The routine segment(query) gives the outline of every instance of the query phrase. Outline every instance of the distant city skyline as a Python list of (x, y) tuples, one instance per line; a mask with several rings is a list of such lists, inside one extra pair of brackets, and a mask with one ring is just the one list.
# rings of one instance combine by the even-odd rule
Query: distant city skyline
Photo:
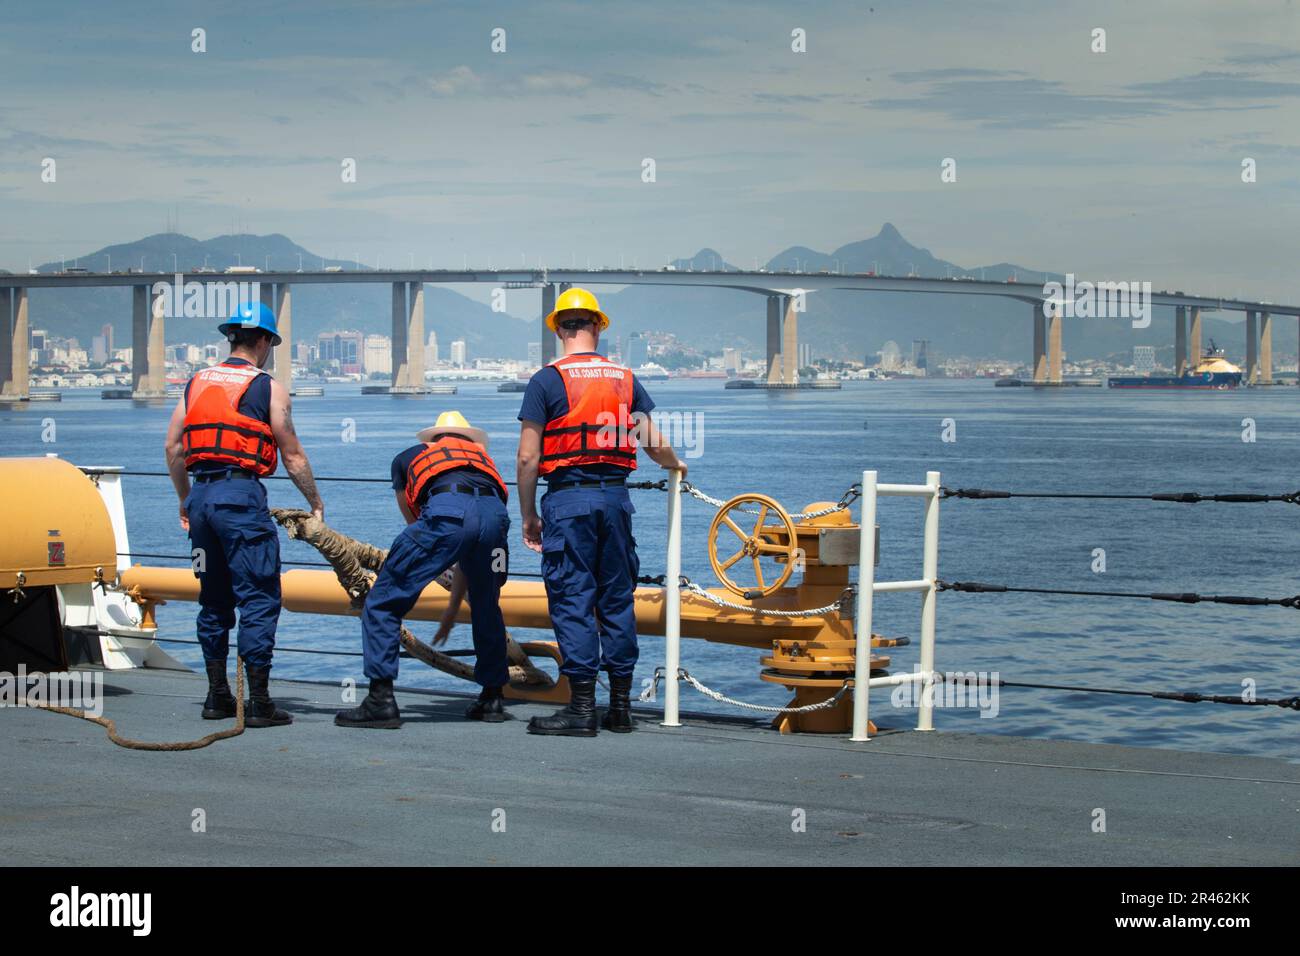
[[(1045, 5), (1024, 0), (979, 5), (918, 0), (903, 6), (828, 3), (805, 9), (774, 3), (431, 8), (418, 4), (317, 2), (223, 8), (179, 1), (162, 7), (82, 3), (7, 9), (0, 68), (7, 95), (0, 109), (0, 266), (14, 271), (173, 228), (201, 239), (232, 232), (283, 233), (323, 255), (397, 267), (413, 258), (447, 266), (634, 262), (652, 268), (707, 246), (744, 267), (800, 242), (824, 252), (870, 236), (887, 220), (949, 260), (973, 266), (998, 261), (1180, 288), (1246, 290), (1277, 302), (1300, 298), (1292, 251), (1300, 215), (1300, 8), (1281, 0), (1234, 5), (1166, 0)], [(943, 160), (954, 159), (955, 182), (940, 181)], [(1095, 29), (1105, 29), (1106, 52), (1093, 52)], [(56, 180), (41, 181), (45, 159), (55, 160)], [(654, 182), (643, 182), (645, 159), (654, 159)], [(355, 161), (356, 182), (342, 181), (347, 161)], [(1246, 160), (1253, 162), (1255, 182), (1242, 182)], [(201, 28), (206, 52), (192, 52)], [(497, 28), (506, 49), (492, 52)]]

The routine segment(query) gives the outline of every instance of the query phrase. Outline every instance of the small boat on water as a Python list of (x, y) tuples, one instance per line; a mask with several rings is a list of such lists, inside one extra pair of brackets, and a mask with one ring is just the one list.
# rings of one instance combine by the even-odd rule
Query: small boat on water
[(1239, 387), (1243, 376), (1242, 370), (1224, 358), (1224, 352), (1212, 341), (1197, 364), (1179, 376), (1155, 376), (1109, 377), (1108, 388), (1228, 390)]

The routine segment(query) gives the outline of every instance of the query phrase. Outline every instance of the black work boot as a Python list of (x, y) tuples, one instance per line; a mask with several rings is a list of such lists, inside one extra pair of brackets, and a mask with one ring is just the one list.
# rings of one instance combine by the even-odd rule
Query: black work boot
[(477, 701), (470, 705), (465, 712), (465, 717), (470, 720), (476, 720), (486, 722), (503, 722), (508, 718), (503, 708), (503, 693), (501, 687), (483, 687)]
[(616, 677), (610, 675), (609, 706), (602, 723), (604, 729), (617, 733), (629, 733), (633, 731), (634, 725), (630, 710), (630, 696), (632, 681), (632, 676)]
[(367, 696), (357, 708), (337, 713), (334, 721), (337, 726), (376, 729), (398, 729), (401, 725), (400, 713), (393, 694), (393, 679), (371, 679)]
[(202, 712), (202, 718), (210, 720), (235, 718), (237, 711), (237, 703), (229, 686), (226, 669), (228, 662), (224, 659), (219, 660), (205, 660), (205, 664), (209, 688)]
[(548, 717), (534, 717), (529, 721), (528, 732), (533, 734), (593, 737), (598, 734), (595, 704), (596, 679), (580, 680), (570, 680), (571, 699), (567, 706)]
[(245, 669), (249, 690), (249, 698), (245, 711), (245, 727), (254, 728), (288, 725), (292, 723), (291, 714), (277, 708), (269, 693), (270, 667), (261, 668), (246, 665)]

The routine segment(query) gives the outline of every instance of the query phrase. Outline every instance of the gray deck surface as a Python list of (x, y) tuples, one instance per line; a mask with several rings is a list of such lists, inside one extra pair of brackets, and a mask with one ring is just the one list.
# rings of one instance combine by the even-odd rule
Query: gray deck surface
[[(540, 738), (525, 734), (526, 717), (554, 708), (511, 703), (512, 722), (487, 726), (462, 720), (465, 697), (399, 692), (406, 725), (399, 731), (344, 730), (331, 725), (341, 700), (338, 687), (275, 681), (272, 694), (296, 719), (290, 728), (253, 730), (194, 753), (149, 753), (119, 749), (92, 723), (28, 709), (0, 709), (0, 831), (8, 864), (123, 865), (639, 864), (1080, 865), (1293, 865), (1300, 862), (1300, 766), (1280, 760), (941, 732), (884, 734), (866, 745), (823, 736), (785, 737), (752, 723), (689, 716), (680, 730), (663, 729), (647, 711), (634, 735), (602, 734), (594, 739)], [(107, 672), (104, 708), (123, 735), (155, 740), (192, 739), (228, 724), (199, 719), (206, 683), (197, 675), (164, 671)], [(1093, 808), (1105, 809), (1107, 833), (1092, 832)], [(206, 811), (206, 833), (191, 832), (194, 809)], [(792, 832), (795, 807), (806, 811), (806, 833)], [(504, 810), (505, 832), (492, 832), (494, 810)]]

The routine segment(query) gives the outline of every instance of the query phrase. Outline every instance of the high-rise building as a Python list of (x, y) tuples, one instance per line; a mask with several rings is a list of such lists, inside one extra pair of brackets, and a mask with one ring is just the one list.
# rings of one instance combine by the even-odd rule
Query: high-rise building
[(800, 343), (798, 346), (798, 368), (806, 368), (812, 364), (812, 358), (811, 345), (807, 343)]
[(633, 332), (627, 337), (625, 359), (624, 364), (629, 368), (636, 369), (648, 363), (648, 349), (645, 337), (642, 333)]
[(1133, 346), (1133, 366), (1136, 371), (1141, 372), (1150, 372), (1154, 370), (1155, 366), (1155, 348), (1152, 346)]
[(466, 343), (463, 339), (459, 339), (452, 342), (450, 348), (450, 360), (451, 364), (457, 367), (464, 367), (467, 360), (467, 348)]
[(740, 351), (735, 348), (724, 348), (722, 365), (725, 370), (731, 372), (739, 372), (742, 363)]
[(439, 358), (439, 345), (436, 331), (429, 331), (427, 338), (427, 342), (425, 348), (425, 367), (430, 368), (438, 362)]
[(528, 363), (530, 367), (538, 367), (541, 363), (541, 343), (536, 341), (532, 341), (528, 343)]
[(369, 335), (364, 338), (364, 345), (362, 366), (363, 373), (368, 376), (378, 373), (391, 375), (391, 340), (388, 336)]
[(111, 359), (114, 348), (114, 343), (113, 326), (110, 324), (104, 324), (101, 329), (101, 335), (104, 339), (107, 356)]
[(880, 366), (883, 371), (896, 371), (901, 367), (902, 361), (902, 355), (901, 350), (895, 341), (890, 340), (886, 342), (879, 352), (880, 360)]
[[(110, 355), (105, 336), (99, 335), (92, 338), (91, 361), (96, 365), (104, 365), (108, 360)], [(111, 328), (106, 325), (105, 328)]]
[(347, 373), (360, 373), (362, 369), (362, 355), (364, 348), (364, 335), (358, 331), (329, 331), (320, 333), (317, 338), (317, 358), (320, 362), (337, 365), (340, 371)]
[(928, 340), (918, 340), (913, 340), (912, 347), (912, 364), (918, 371), (928, 369), (929, 361), (929, 344)]

